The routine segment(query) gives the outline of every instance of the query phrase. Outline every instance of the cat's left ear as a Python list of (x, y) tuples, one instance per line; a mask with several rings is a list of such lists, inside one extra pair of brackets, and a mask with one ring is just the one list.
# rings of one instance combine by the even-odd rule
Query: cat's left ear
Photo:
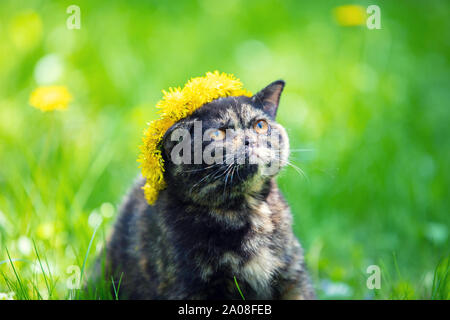
[(256, 105), (263, 109), (266, 113), (270, 115), (271, 118), (275, 119), (276, 114), (278, 107), (281, 94), (286, 83), (282, 80), (278, 80), (270, 84), (266, 87), (253, 96), (252, 99)]

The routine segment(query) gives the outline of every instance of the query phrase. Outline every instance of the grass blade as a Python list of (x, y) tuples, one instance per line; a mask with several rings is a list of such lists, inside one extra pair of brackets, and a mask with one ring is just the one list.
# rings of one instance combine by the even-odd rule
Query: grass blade
[(234, 281), (237, 288), (243, 300), (245, 300), (245, 298), (238, 284), (236, 277), (234, 275)]

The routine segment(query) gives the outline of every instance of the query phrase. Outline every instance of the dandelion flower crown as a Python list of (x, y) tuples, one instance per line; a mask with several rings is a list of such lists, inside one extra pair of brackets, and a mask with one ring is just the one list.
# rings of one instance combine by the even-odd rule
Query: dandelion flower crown
[(190, 115), (203, 105), (221, 97), (236, 96), (251, 96), (251, 93), (243, 88), (243, 84), (231, 74), (222, 73), (216, 72), (207, 72), (205, 76), (193, 78), (187, 82), (183, 89), (179, 88), (169, 88), (168, 92), (163, 90), (163, 98), (158, 102), (156, 106), (159, 110), (160, 118), (150, 122), (148, 127), (144, 132), (143, 143), (140, 147), (140, 154), (138, 160), (141, 164), (142, 171), (142, 175), (146, 178), (146, 182), (143, 188), (146, 199), (149, 204), (153, 205), (157, 199), (158, 193), (166, 187), (164, 176), (164, 161), (162, 157), (162, 152), (160, 144), (166, 131), (178, 121)]

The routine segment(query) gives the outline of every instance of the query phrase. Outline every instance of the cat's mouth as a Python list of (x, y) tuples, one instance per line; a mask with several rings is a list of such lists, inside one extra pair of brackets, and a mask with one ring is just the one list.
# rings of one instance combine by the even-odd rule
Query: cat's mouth
[(227, 165), (223, 165), (219, 171), (214, 178), (210, 179), (205, 176), (204, 180), (209, 180), (211, 184), (215, 188), (217, 188), (235, 192), (240, 190), (244, 190), (253, 179), (258, 174), (259, 170), (257, 164), (251, 164), (247, 163), (241, 164), (236, 163), (232, 163)]
[(221, 169), (223, 173), (221, 181), (225, 184), (232, 183), (233, 186), (244, 185), (248, 186), (250, 184), (259, 176), (263, 176), (267, 175), (267, 167), (271, 166), (271, 161), (268, 159), (270, 155), (254, 148), (250, 148), (246, 147), (244, 152), (232, 155), (234, 161), (229, 164), (224, 163)]
[(205, 164), (199, 167), (186, 169), (185, 171), (191, 183), (191, 192), (206, 195), (206, 194), (218, 196), (229, 196), (233, 197), (239, 194), (242, 194), (254, 189), (254, 187), (258, 186), (267, 178), (275, 174), (266, 170), (270, 164), (269, 155), (253, 151), (249, 148), (242, 153), (235, 153), (224, 156), (219, 163)]

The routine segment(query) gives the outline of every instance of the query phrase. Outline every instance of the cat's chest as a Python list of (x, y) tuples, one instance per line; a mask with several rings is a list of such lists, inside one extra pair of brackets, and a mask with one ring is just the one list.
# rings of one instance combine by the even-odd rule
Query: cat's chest
[(257, 292), (260, 298), (269, 298), (272, 292), (271, 282), (281, 265), (281, 258), (278, 253), (273, 250), (273, 238), (274, 226), (270, 218), (271, 214), (270, 210), (267, 205), (262, 205), (259, 209), (258, 214), (253, 215), (249, 222), (249, 227), (247, 232), (240, 238), (238, 246), (233, 248), (227, 246), (227, 243), (233, 242), (232, 239), (224, 240), (224, 245), (215, 257), (215, 259), (211, 259), (209, 264), (203, 267), (201, 277), (207, 282), (211, 279), (217, 278), (218, 275), (223, 275), (227, 280), (227, 286), (231, 286), (231, 291), (236, 290), (234, 279), (236, 276), (236, 281), (241, 283), (243, 288), (250, 287), (253, 292)]
[[(238, 256), (232, 253), (225, 253), (221, 258), (219, 265), (219, 269), (224, 267), (230, 280), (233, 279), (232, 287), (235, 287), (234, 278), (238, 284), (240, 283), (243, 291), (250, 286), (251, 291), (258, 293), (259, 298), (269, 298), (272, 293), (272, 280), (281, 266), (279, 257), (267, 247), (263, 247), (256, 253), (251, 256), (247, 259), (243, 260)], [(233, 288), (233, 292), (237, 288)]]

